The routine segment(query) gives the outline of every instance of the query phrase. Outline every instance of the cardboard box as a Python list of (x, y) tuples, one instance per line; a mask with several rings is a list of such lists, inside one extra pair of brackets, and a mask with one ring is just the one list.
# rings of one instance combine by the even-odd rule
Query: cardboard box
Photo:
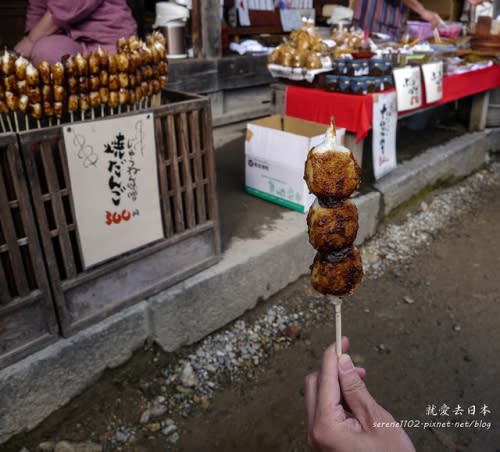
[[(300, 212), (306, 213), (314, 200), (314, 195), (310, 194), (303, 178), (304, 174), (304, 166), (308, 151), (314, 146), (322, 142), (327, 126), (321, 124), (286, 116), (275, 115), (248, 123), (247, 127), (245, 147), (245, 179), (246, 191), (250, 194)], [(337, 136), (342, 144), (346, 129), (337, 129)]]

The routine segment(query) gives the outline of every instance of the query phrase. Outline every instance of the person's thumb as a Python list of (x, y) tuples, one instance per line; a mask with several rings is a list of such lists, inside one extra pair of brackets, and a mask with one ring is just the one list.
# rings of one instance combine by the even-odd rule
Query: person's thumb
[(378, 404), (369, 393), (365, 384), (357, 372), (349, 355), (343, 353), (339, 360), (339, 379), (343, 397), (352, 412), (361, 424), (365, 430), (372, 429), (376, 415), (380, 408)]

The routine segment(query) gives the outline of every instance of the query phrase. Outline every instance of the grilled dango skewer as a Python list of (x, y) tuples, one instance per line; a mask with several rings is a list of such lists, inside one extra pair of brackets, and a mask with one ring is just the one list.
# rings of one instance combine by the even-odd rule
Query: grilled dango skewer
[(3, 80), (4, 87), (5, 91), (9, 91), (16, 92), (18, 83), (18, 81), (15, 75), (11, 74), (12, 75), (5, 76)]
[(63, 64), (60, 62), (56, 62), (52, 67), (52, 71), (53, 81), (54, 85), (58, 85), (62, 86), (64, 85), (65, 75), (65, 70)]
[(25, 57), (21, 55), (15, 61), (15, 74), (17, 79), (20, 80), (25, 80), (26, 74), (26, 70), (29, 63), (29, 62)]
[(18, 80), (16, 84), (17, 86), (17, 92), (19, 95), (24, 94), (28, 94), (28, 82), (25, 80)]
[(15, 74), (15, 61), (16, 59), (14, 55), (6, 49), (5, 49), (1, 59), (1, 67), (3, 75), (7, 76)]
[(50, 64), (46, 61), (41, 61), (38, 65), (38, 67), (39, 77), (43, 84), (48, 85), (52, 84), (51, 83), (51, 71)]
[(66, 82), (68, 93), (69, 94), (73, 95), (78, 94), (79, 90), (79, 82), (77, 78), (72, 76), (67, 78)]
[(88, 62), (86, 58), (85, 58), (79, 51), (75, 57), (75, 61), (77, 70), (77, 74), (81, 77), (83, 76), (84, 77), (88, 76), (89, 68)]
[(101, 84), (100, 81), (99, 76), (95, 75), (91, 75), (89, 78), (89, 85), (90, 91), (97, 91), (99, 88)]
[(101, 68), (100, 67), (100, 60), (99, 56), (95, 53), (91, 53), (88, 58), (88, 66), (89, 72), (91, 75), (95, 75), (99, 74)]
[(56, 102), (63, 102), (65, 99), (66, 95), (66, 91), (64, 87), (59, 85), (54, 85), (53, 88), (53, 97)]
[(30, 62), (27, 67), (26, 70), (26, 80), (29, 86), (37, 86), (40, 84), (40, 80), (39, 73), (38, 69)]
[(42, 97), (43, 101), (51, 101), (51, 103), (54, 99), (54, 94), (53, 96), (54, 91), (54, 87), (51, 85), (42, 85)]
[(76, 77), (78, 74), (78, 69), (75, 60), (71, 55), (63, 59), (63, 64), (66, 78), (72, 77)]

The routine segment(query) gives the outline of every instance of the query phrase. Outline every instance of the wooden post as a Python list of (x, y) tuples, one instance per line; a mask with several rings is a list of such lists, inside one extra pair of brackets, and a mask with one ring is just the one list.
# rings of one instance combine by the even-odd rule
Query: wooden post
[(216, 58), (221, 56), (221, 28), (220, 5), (220, 0), (204, 0), (201, 4), (201, 26), (202, 46), (201, 56), (204, 58)]
[(202, 51), (201, 14), (201, 0), (192, 0), (191, 19), (191, 31), (192, 39), (193, 53), (195, 58), (200, 58)]

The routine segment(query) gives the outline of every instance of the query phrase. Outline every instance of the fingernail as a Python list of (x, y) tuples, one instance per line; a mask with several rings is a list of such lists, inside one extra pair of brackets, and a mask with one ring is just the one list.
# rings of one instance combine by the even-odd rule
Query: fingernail
[(355, 368), (352, 361), (349, 355), (345, 354), (340, 355), (339, 364), (339, 369), (343, 372), (347, 372)]

